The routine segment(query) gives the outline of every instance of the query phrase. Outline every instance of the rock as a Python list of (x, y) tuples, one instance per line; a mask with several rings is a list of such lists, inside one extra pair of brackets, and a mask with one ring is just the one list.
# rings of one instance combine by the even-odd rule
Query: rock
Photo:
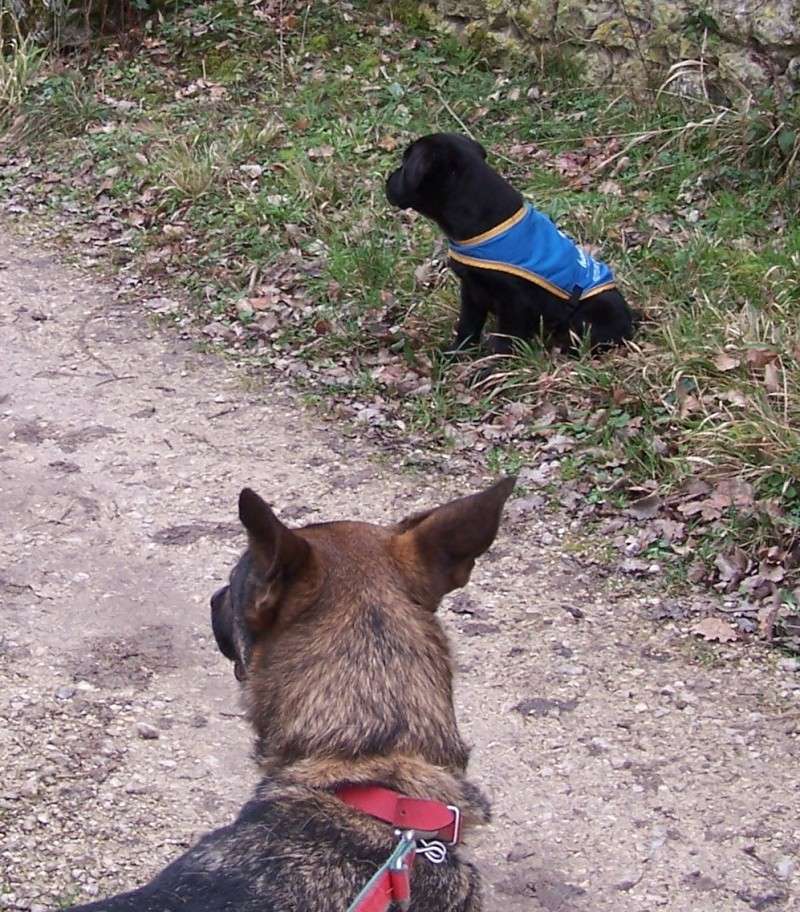
[[(593, 81), (611, 78), (643, 84), (668, 77), (670, 64), (700, 56), (704, 30), (697, 27), (697, 5), (689, 0), (599, 0), (591, 5), (574, 0), (433, 0), (434, 16), (489, 54), (513, 55), (557, 40), (583, 66), (585, 79)], [(710, 0), (703, 8), (719, 69), (715, 71), (712, 63), (697, 83), (692, 72), (670, 82), (670, 91), (686, 91), (697, 97), (746, 96), (748, 90), (774, 84), (785, 74), (789, 83), (797, 78), (788, 57), (800, 46), (800, 21), (795, 0)]]
[(783, 880), (787, 880), (791, 877), (795, 867), (795, 863), (794, 859), (788, 856), (782, 856), (775, 862), (775, 870), (778, 877)]
[(144, 722), (138, 722), (136, 725), (136, 730), (139, 737), (145, 740), (155, 740), (160, 738), (160, 732), (156, 727)]
[(571, 664), (564, 664), (558, 667), (558, 673), (565, 676), (580, 676), (585, 674), (586, 670), (583, 666)]
[(76, 688), (71, 686), (62, 686), (57, 690), (55, 695), (57, 699), (62, 701), (67, 700), (73, 697), (76, 692)]

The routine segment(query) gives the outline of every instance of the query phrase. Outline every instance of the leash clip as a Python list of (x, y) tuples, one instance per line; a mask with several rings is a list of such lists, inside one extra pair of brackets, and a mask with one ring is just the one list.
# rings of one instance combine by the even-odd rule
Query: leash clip
[[(413, 830), (396, 830), (395, 834), (400, 837), (399, 847), (410, 843), (410, 848), (405, 851), (398, 851), (396, 857), (392, 862), (389, 868), (389, 877), (392, 895), (392, 900), (402, 912), (408, 912), (411, 900), (410, 877), (410, 867), (416, 852), (415, 834)], [(406, 860), (410, 857), (410, 862)]]

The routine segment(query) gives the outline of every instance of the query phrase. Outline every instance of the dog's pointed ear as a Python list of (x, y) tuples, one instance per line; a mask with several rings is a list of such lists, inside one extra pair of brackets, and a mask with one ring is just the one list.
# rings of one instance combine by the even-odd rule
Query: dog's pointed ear
[[(509, 476), (483, 492), (458, 499), (440, 507), (410, 517), (397, 525), (395, 555), (401, 563), (421, 584), (417, 588), (421, 601), (430, 602), (431, 596), (435, 601), (429, 606), (434, 609), (444, 594), (467, 583), (476, 558), (485, 552), (493, 542), (498, 530), (503, 507), (517, 480)], [(419, 580), (419, 570), (426, 579)]]
[(310, 548), (305, 540), (281, 523), (267, 503), (255, 491), (245, 487), (239, 494), (239, 517), (248, 533), (251, 551), (269, 582), (288, 577), (299, 570), (307, 560)]

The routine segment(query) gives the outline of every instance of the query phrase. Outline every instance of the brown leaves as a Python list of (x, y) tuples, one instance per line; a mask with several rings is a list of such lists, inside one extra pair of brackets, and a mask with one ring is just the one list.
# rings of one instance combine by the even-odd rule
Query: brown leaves
[(662, 502), (660, 497), (656, 493), (652, 493), (633, 502), (629, 507), (629, 511), (636, 519), (641, 520), (651, 519), (655, 517), (659, 510)]
[(750, 348), (745, 353), (745, 360), (747, 364), (751, 369), (756, 370), (762, 369), (772, 362), (776, 360), (778, 356), (776, 352), (765, 348)]
[(722, 353), (715, 357), (713, 363), (718, 370), (724, 372), (730, 371), (740, 366), (742, 360), (727, 353)]
[(776, 361), (769, 361), (764, 367), (764, 383), (769, 393), (778, 393), (781, 389), (778, 366)]
[[(713, 489), (707, 483), (697, 480), (692, 489), (685, 491), (685, 500), (677, 505), (677, 511), (687, 518), (698, 517), (707, 522), (720, 519), (725, 511), (732, 507), (749, 510), (754, 504), (753, 486), (739, 478), (726, 478), (718, 481)], [(709, 496), (696, 499), (706, 493)]]
[(323, 145), (318, 147), (308, 149), (307, 154), (310, 160), (314, 161), (332, 158), (335, 151), (333, 146), (329, 145)]
[[(780, 393), (782, 389), (780, 359), (777, 351), (764, 347), (750, 347), (742, 353), (721, 352), (713, 358), (713, 363), (716, 369), (722, 373), (732, 372), (743, 366), (747, 368), (750, 376), (763, 383), (769, 393), (774, 394)], [(750, 404), (746, 396), (739, 390), (720, 391), (717, 396), (720, 400), (729, 402), (734, 405), (742, 407)]]
[(716, 641), (722, 643), (731, 642), (738, 639), (737, 634), (729, 624), (721, 619), (714, 617), (707, 617), (693, 624), (690, 629), (691, 633), (708, 641)]
[(719, 578), (728, 590), (735, 589), (748, 571), (750, 564), (748, 557), (740, 547), (736, 546), (728, 552), (718, 554), (714, 561), (719, 573)]
[(228, 92), (225, 86), (201, 78), (175, 90), (174, 96), (177, 100), (194, 97), (202, 98), (204, 97), (212, 101), (218, 101), (223, 99), (227, 96)]

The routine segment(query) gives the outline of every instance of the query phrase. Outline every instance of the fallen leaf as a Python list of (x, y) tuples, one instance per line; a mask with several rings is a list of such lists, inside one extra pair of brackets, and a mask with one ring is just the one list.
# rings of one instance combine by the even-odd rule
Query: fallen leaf
[(685, 537), (685, 524), (671, 519), (657, 519), (653, 524), (661, 539), (670, 543), (682, 541)]
[(777, 353), (768, 349), (758, 349), (755, 348), (747, 350), (745, 357), (747, 364), (754, 369), (761, 369), (771, 362), (777, 359)]
[(741, 363), (740, 359), (726, 353), (721, 353), (715, 357), (713, 363), (718, 370), (725, 372), (732, 370), (738, 367)]
[(717, 555), (715, 560), (715, 564), (719, 571), (720, 580), (728, 584), (728, 588), (734, 588), (741, 580), (745, 575), (749, 567), (749, 559), (743, 550), (737, 546), (728, 552)]
[(657, 514), (662, 502), (660, 497), (654, 492), (631, 503), (628, 512), (632, 514), (636, 519), (643, 520), (652, 519)]
[(680, 403), (679, 414), (681, 418), (683, 418), (695, 411), (699, 410), (701, 406), (698, 398), (692, 395), (686, 395)]
[(651, 562), (637, 558), (626, 558), (620, 562), (620, 569), (625, 573), (636, 575), (645, 574), (649, 572), (651, 566)]
[(774, 360), (765, 365), (764, 370), (764, 383), (767, 389), (771, 393), (776, 393), (781, 390), (781, 386), (779, 378), (779, 372), (777, 364)]
[(708, 641), (717, 641), (721, 643), (734, 641), (738, 639), (736, 632), (728, 623), (718, 618), (708, 617), (692, 625), (690, 632), (695, 635), (699, 636)]
[(766, 605), (761, 608), (758, 613), (758, 625), (759, 635), (770, 643), (773, 638), (775, 621), (779, 611), (779, 604), (775, 603), (770, 605)]
[(752, 507), (754, 500), (754, 493), (752, 485), (742, 479), (730, 477), (722, 479), (717, 483), (711, 496), (713, 500), (721, 506)]
[(330, 145), (324, 145), (322, 146), (308, 149), (308, 157), (312, 160), (325, 159), (332, 158), (334, 154), (334, 147)]
[(718, 398), (731, 404), (738, 407), (746, 407), (750, 404), (749, 401), (741, 391), (737, 390), (729, 390), (718, 394)]
[(785, 574), (784, 568), (780, 565), (767, 563), (766, 561), (761, 561), (759, 568), (759, 575), (768, 581), (776, 583), (783, 581)]
[(608, 179), (600, 183), (597, 188), (598, 192), (605, 195), (622, 196), (622, 190), (618, 182), (610, 179)]
[(416, 267), (414, 271), (415, 284), (423, 286), (429, 282), (431, 277), (431, 265), (429, 262), (425, 262)]

